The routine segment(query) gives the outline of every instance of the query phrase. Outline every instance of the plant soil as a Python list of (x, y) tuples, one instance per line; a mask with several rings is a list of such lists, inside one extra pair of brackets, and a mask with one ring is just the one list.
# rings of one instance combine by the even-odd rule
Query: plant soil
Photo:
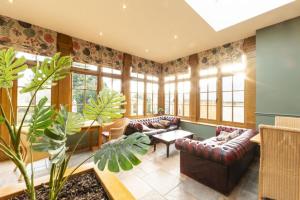
[[(86, 172), (81, 174), (73, 175), (66, 183), (64, 187), (60, 193), (58, 197), (58, 200), (109, 200), (104, 189), (93, 171), (88, 171)], [(47, 184), (43, 184), (43, 185), (36, 187), (36, 192), (37, 200), (48, 200), (49, 192), (49, 187)], [(10, 199), (11, 200), (29, 200), (28, 195), (24, 193)]]

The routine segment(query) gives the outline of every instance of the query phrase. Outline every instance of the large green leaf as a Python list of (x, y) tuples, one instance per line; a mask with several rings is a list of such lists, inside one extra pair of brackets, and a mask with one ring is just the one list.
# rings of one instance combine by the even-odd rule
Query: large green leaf
[(64, 79), (69, 72), (72, 62), (72, 58), (69, 56), (60, 56), (60, 53), (56, 53), (51, 59), (45, 59), (39, 66), (39, 64), (31, 69), (33, 70), (34, 76), (29, 85), (28, 85), (21, 90), (21, 93), (30, 92), (30, 91), (34, 91), (40, 87), (43, 88), (49, 85), (55, 85), (58, 80)]
[(44, 151), (50, 153), (50, 160), (52, 163), (59, 164), (65, 159), (66, 149), (67, 151), (66, 143), (67, 139), (67, 135), (72, 135), (79, 132), (83, 123), (83, 119), (80, 113), (76, 113), (68, 112), (65, 107), (61, 106), (59, 113), (57, 115), (56, 119), (51, 127), (45, 129), (42, 136), (36, 139), (33, 143), (33, 149), (37, 151)]
[(43, 97), (39, 102), (35, 108), (34, 111), (32, 118), (30, 122), (29, 129), (28, 139), (32, 142), (36, 141), (37, 137), (39, 137), (43, 135), (45, 130), (51, 126), (53, 122), (53, 116), (55, 113), (55, 112), (51, 106), (47, 107), (45, 107), (46, 102), (47, 104), (48, 99), (47, 97)]
[(26, 61), (24, 57), (23, 57), (16, 59), (15, 56), (15, 52), (12, 47), (7, 50), (4, 50), (6, 49), (0, 51), (0, 88), (12, 88), (13, 84), (13, 81), (23, 76), (22, 72), (28, 68), (28, 67), (25, 63)]
[(135, 133), (129, 136), (123, 136), (116, 140), (113, 140), (103, 145), (102, 145), (101, 149), (97, 151), (94, 157), (94, 162), (100, 170), (104, 170), (106, 165), (109, 171), (115, 172), (119, 172), (120, 168), (125, 171), (129, 170), (133, 168), (133, 166), (138, 165), (141, 161), (134, 155), (137, 154), (143, 155), (146, 154), (149, 148), (150, 141), (149, 137), (142, 133)]
[(90, 103), (85, 106), (83, 110), (84, 115), (87, 119), (92, 120), (97, 120), (100, 124), (104, 122), (109, 122), (115, 119), (121, 118), (122, 117), (125, 110), (121, 108), (125, 103), (125, 96), (115, 91), (111, 90), (107, 88), (105, 88), (101, 91), (100, 91), (96, 99), (96, 100), (91, 99)]

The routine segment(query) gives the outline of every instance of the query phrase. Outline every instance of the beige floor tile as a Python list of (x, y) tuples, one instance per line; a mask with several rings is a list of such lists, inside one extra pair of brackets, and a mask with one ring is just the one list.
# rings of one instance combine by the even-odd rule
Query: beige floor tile
[(167, 194), (165, 196), (166, 199), (171, 200), (198, 200), (200, 199), (198, 199), (189, 193), (184, 190), (183, 189), (182, 187), (178, 186), (176, 188), (171, 191)]
[(163, 170), (160, 169), (150, 173), (144, 177), (143, 176), (143, 181), (150, 185), (150, 186), (162, 195), (164, 195), (166, 194), (173, 189), (180, 183), (180, 179), (179, 178), (168, 173)]
[(143, 197), (138, 199), (139, 200), (167, 200), (162, 196), (157, 192), (158, 191), (153, 190), (147, 194)]
[(140, 178), (136, 176), (128, 176), (120, 178), (121, 181), (134, 196), (138, 199), (143, 197), (151, 191), (154, 190)]

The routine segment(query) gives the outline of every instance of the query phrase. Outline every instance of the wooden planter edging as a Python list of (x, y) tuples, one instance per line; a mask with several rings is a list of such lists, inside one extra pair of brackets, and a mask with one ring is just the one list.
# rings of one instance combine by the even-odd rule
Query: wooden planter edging
[[(110, 200), (135, 200), (135, 198), (113, 173), (107, 171), (103, 171), (103, 172), (98, 169), (91, 164), (87, 164), (78, 168), (74, 174), (79, 174), (92, 170), (94, 171), (98, 179), (105, 190)], [(0, 200), (6, 200), (15, 196), (25, 191), (25, 183), (19, 183), (14, 185), (6, 186), (0, 188)], [(35, 184), (36, 186), (40, 185), (49, 181), (49, 176), (44, 176), (46, 177), (42, 177), (35, 180)], [(71, 168), (66, 171), (66, 175), (68, 175), (72, 170), (72, 168)]]

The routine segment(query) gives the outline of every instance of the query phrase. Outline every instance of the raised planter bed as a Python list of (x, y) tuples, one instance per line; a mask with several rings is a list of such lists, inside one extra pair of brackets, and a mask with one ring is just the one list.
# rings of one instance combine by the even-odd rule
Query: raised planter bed
[[(76, 170), (76, 171), (68, 181), (64, 188), (60, 194), (61, 199), (75, 199), (73, 198), (85, 200), (92, 199), (107, 200), (105, 199), (114, 200), (132, 200), (136, 199), (133, 196), (114, 174), (106, 171), (102, 172), (92, 165), (88, 164), (83, 166)], [(0, 200), (6, 200), (10, 199), (15, 200), (26, 200), (25, 189), (25, 183), (21, 183), (13, 185), (7, 186), (0, 188)], [(48, 199), (47, 196), (47, 192), (49, 189), (47, 186), (48, 176), (37, 179), (35, 182), (37, 191), (37, 199), (40, 200)], [(67, 174), (73, 169), (68, 169)]]

